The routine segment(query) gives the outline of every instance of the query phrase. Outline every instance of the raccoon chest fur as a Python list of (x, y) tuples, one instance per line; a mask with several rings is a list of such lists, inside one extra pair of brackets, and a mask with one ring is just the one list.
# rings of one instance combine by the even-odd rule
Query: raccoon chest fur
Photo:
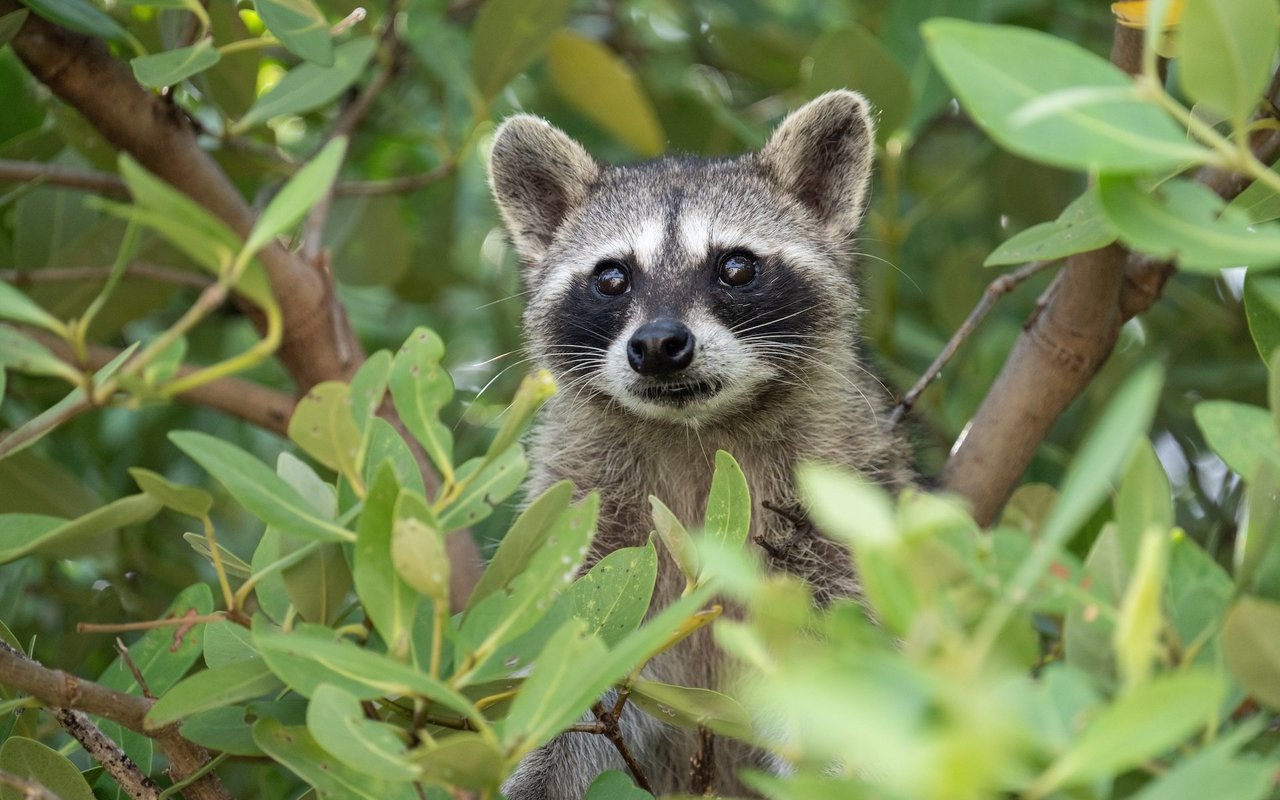
[[(601, 510), (591, 563), (617, 548), (644, 545), (653, 529), (649, 496), (660, 498), (690, 528), (701, 525), (718, 449), (729, 451), (743, 468), (753, 497), (750, 546), (773, 568), (796, 574), (809, 584), (818, 603), (858, 593), (848, 552), (807, 525), (792, 482), (796, 465), (813, 460), (844, 466), (895, 491), (911, 483), (907, 445), (885, 424), (889, 395), (861, 358), (855, 246), (870, 177), (875, 132), (865, 99), (853, 92), (835, 91), (818, 98), (784, 120), (761, 151), (727, 159), (668, 158), (622, 167), (601, 165), (564, 133), (535, 117), (520, 115), (507, 120), (495, 135), (490, 161), (491, 188), (520, 260), (528, 296), (523, 328), (530, 357), (553, 374), (560, 390), (543, 411), (531, 437), (530, 497), (563, 478), (601, 493)], [(527, 758), (502, 790), (509, 800), (577, 800), (601, 771), (622, 766), (610, 743), (599, 736), (564, 734)], [(689, 792), (689, 759), (697, 745), (690, 734), (631, 711), (620, 721), (629, 746), (660, 793)], [(726, 678), (726, 664), (705, 629), (650, 663), (652, 678), (691, 686), (716, 687)], [(768, 754), (719, 739), (714, 750), (715, 790), (726, 795), (750, 795), (735, 777), (742, 767), (770, 768)], [(662, 547), (653, 607), (663, 608), (681, 593), (685, 579)]]

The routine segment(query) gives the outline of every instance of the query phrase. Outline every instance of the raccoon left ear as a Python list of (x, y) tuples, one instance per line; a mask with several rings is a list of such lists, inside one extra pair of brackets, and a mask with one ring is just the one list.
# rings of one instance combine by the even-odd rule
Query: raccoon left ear
[(527, 263), (540, 261), (556, 231), (570, 214), (585, 201), (590, 188), (599, 176), (599, 166), (580, 144), (545, 120), (527, 113), (508, 118), (496, 131), (489, 159), (489, 175), (491, 190), (517, 250)]
[(839, 237), (851, 236), (858, 228), (864, 208), (874, 153), (874, 126), (869, 113), (869, 104), (861, 94), (847, 90), (837, 90), (821, 95), (788, 116), (775, 131), (759, 155), (766, 167), (789, 193), (814, 212), (825, 226)]

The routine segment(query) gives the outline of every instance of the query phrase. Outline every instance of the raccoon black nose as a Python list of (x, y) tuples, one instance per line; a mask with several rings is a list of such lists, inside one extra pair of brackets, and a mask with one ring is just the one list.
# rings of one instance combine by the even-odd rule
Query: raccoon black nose
[(673, 320), (665, 319), (646, 323), (638, 328), (628, 342), (627, 351), (628, 360), (632, 368), (640, 374), (656, 376), (672, 374), (686, 368), (693, 359), (695, 341), (692, 332), (683, 323)]

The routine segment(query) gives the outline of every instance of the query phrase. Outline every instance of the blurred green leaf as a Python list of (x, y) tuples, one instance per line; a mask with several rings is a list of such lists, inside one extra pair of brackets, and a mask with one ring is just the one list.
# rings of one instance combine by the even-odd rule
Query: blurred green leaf
[(1241, 590), (1280, 600), (1280, 483), (1276, 482), (1280, 471), (1269, 462), (1261, 461), (1257, 472), (1250, 479), (1247, 497), (1247, 525), (1238, 534), (1235, 542), (1234, 563), (1235, 581)]
[(1154, 105), (1134, 99), (1123, 100), (1109, 96), (1109, 101), (1065, 106), (1041, 118), (1024, 122), (1014, 117), (1027, 104), (1058, 92), (1097, 88), (1114, 94), (1132, 87), (1130, 78), (1110, 63), (1071, 42), (1038, 31), (1022, 28), (979, 24), (952, 19), (932, 19), (921, 28), (932, 59), (956, 93), (964, 108), (991, 137), (1013, 152), (1041, 162), (1073, 169), (1128, 173), (1185, 167), (1206, 160), (1209, 151), (1189, 143), (1183, 130)]
[(318, 744), (339, 761), (358, 773), (393, 782), (413, 781), (419, 778), (419, 770), (414, 768), (406, 758), (407, 745), (396, 727), (383, 722), (366, 719), (363, 709), (358, 698), (336, 686), (323, 684), (317, 687), (307, 707), (307, 729)]
[(325, 752), (304, 726), (284, 726), (276, 719), (262, 718), (253, 725), (253, 737), (256, 744), (274, 760), (285, 766), (315, 788), (318, 797), (350, 798), (354, 800), (416, 800), (419, 796), (410, 783), (389, 783), (352, 770)]
[(177, 431), (169, 434), (171, 441), (218, 480), (239, 503), (266, 523), (294, 535), (316, 541), (353, 541), (355, 537), (351, 532), (317, 515), (315, 511), (296, 491), (257, 459), (235, 446), (209, 435), (192, 431)]
[(502, 426), (491, 441), (486, 453), (486, 459), (493, 460), (504, 455), (509, 448), (518, 441), (538, 410), (558, 390), (549, 371), (543, 369), (530, 374), (523, 378), (514, 398), (504, 414)]
[(1261, 274), (1253, 269), (1246, 272), (1243, 295), (1246, 316), (1252, 337), (1262, 358), (1267, 361), (1280, 345), (1280, 276)]
[(114, 41), (125, 41), (129, 39), (129, 35), (114, 18), (102, 11), (87, 0), (21, 0), (24, 4), (38, 15), (49, 21), (78, 32), (102, 37)]
[(1197, 671), (1160, 676), (1134, 689), (1100, 711), (1070, 748), (1034, 784), (1041, 792), (1058, 786), (1077, 784), (1116, 774), (1159, 756), (1211, 721), (1224, 690), (1223, 681), (1215, 675)]
[(1158, 258), (1176, 260), (1178, 267), (1186, 270), (1214, 274), (1221, 268), (1245, 265), (1262, 269), (1280, 265), (1280, 224), (1254, 223), (1242, 212), (1225, 207), (1220, 197), (1205, 185), (1188, 179), (1174, 178), (1162, 184), (1150, 193), (1144, 192), (1135, 178), (1105, 174), (1099, 177), (1098, 191), (1102, 209), (1125, 244)]
[(329, 191), (343, 162), (347, 147), (347, 137), (339, 136), (328, 141), (318, 154), (289, 179), (258, 217), (244, 245), (244, 252), (255, 253), (291, 228)]
[(850, 24), (827, 31), (813, 43), (806, 59), (809, 71), (805, 86), (808, 94), (812, 97), (829, 90), (851, 88), (865, 95), (877, 114), (877, 139), (883, 142), (888, 136), (898, 130), (911, 114), (913, 103), (913, 92), (906, 72), (892, 53), (874, 36), (860, 25)]
[(2, 48), (10, 42), (22, 27), (30, 13), (26, 8), (21, 8), (0, 16), (0, 48)]
[[(77, 767), (65, 756), (35, 740), (20, 736), (11, 736), (0, 745), (0, 770), (19, 778), (33, 781), (56, 795), (61, 800), (94, 800), (94, 794)], [(0, 796), (7, 800), (21, 800), (22, 796), (15, 788), (0, 786)]]
[(451, 431), (439, 418), (439, 412), (453, 397), (453, 382), (440, 363), (445, 348), (439, 337), (429, 329), (421, 327), (416, 329), (395, 356), (392, 365), (389, 384), (395, 407), (405, 425), (423, 447), (435, 466), (447, 483), (453, 480), (453, 440)]
[(471, 69), (477, 88), (485, 100), (492, 99), (517, 75), (529, 67), (543, 54), (553, 34), (565, 24), (572, 0), (490, 0), (482, 5), (475, 21), (472, 36)]
[(503, 772), (503, 755), (493, 744), (477, 734), (459, 733), (440, 740), (435, 747), (419, 748), (413, 752), (413, 759), (418, 764), (427, 780), (446, 782), (465, 788), (493, 791), (495, 778)]
[(159, 511), (162, 505), (148, 494), (137, 494), (115, 500), (73, 520), (34, 514), (0, 514), (0, 563), (6, 563), (30, 554), (65, 557), (98, 550), (97, 546), (84, 541), (124, 526), (132, 525), (153, 518)]
[(20, 291), (7, 283), (0, 281), (0, 318), (27, 325), (39, 327), (59, 335), (66, 332), (67, 326), (60, 320), (50, 314)]
[(689, 585), (697, 580), (699, 573), (698, 553), (694, 542), (683, 524), (665, 504), (657, 497), (650, 495), (649, 499), (654, 526), (666, 550), (681, 571)]
[(1220, 797), (1235, 800), (1263, 800), (1271, 795), (1276, 766), (1273, 761), (1231, 757), (1245, 742), (1257, 735), (1258, 725), (1246, 724), (1225, 735), (1220, 734), (1215, 740), (1156, 779), (1132, 796), (1132, 800), (1182, 800), (1195, 797)]
[(5, 325), (0, 325), (0, 365), (10, 370), (41, 376), (59, 377), (74, 385), (81, 383), (80, 373), (74, 367), (58, 358), (44, 346), (25, 335), (15, 328)]
[(731, 546), (744, 546), (750, 530), (752, 506), (749, 487), (744, 473), (732, 455), (722, 450), (716, 453), (714, 471), (705, 511), (705, 535)]
[(282, 685), (263, 660), (254, 659), (233, 662), (198, 672), (175, 685), (161, 696), (147, 713), (144, 723), (149, 730), (157, 730), (168, 724), (199, 712), (230, 705), (278, 690)]
[(335, 47), (332, 66), (323, 66), (309, 62), (293, 68), (270, 89), (258, 98), (240, 120), (231, 126), (231, 133), (240, 134), (275, 117), (302, 113), (316, 109), (333, 101), (359, 78), (376, 49), (377, 43), (373, 37), (359, 37)]
[(357, 594), (367, 614), (395, 657), (402, 659), (408, 655), (411, 635), (418, 597), (399, 575), (394, 566), (392, 555), (392, 531), (396, 502), (401, 490), (391, 465), (383, 465), (370, 489), (357, 526), (357, 540), (354, 551), (353, 576)]
[(322, 67), (332, 66), (335, 59), (334, 48), (327, 21), (322, 11), (310, 0), (255, 0), (256, 9), (263, 23), (281, 42), (291, 52)]
[(1130, 688), (1149, 680), (1158, 653), (1163, 626), (1162, 597), (1165, 587), (1169, 545), (1169, 537), (1166, 529), (1156, 526), (1149, 526), (1144, 529), (1131, 578), (1120, 606), (1113, 639), (1117, 665), (1121, 676)]
[(1262, 463), (1267, 463), (1275, 471), (1280, 471), (1280, 435), (1267, 409), (1228, 401), (1206, 401), (1197, 404), (1194, 409), (1195, 420), (1210, 447), (1233, 471), (1242, 476), (1254, 476)]
[(216, 65), (222, 57), (219, 51), (214, 47), (210, 38), (205, 38), (194, 44), (185, 47), (145, 56), (136, 57), (129, 62), (137, 82), (152, 88), (163, 88), (177, 84)]
[(566, 594), (576, 617), (586, 623), (585, 633), (599, 637), (604, 644), (610, 647), (637, 629), (648, 611), (657, 575), (658, 560), (655, 546), (651, 543), (645, 546), (622, 548), (613, 551), (600, 560), (584, 575), (576, 580)]
[[(380, 411), (387, 388), (392, 361), (392, 355), (387, 350), (380, 350), (369, 356), (352, 377), (350, 384), (350, 413), (359, 436), (359, 447), (356, 461), (365, 467), (365, 473), (369, 471), (369, 466), (366, 462), (373, 431), (372, 420)], [(374, 465), (375, 469), (381, 465)]]
[(552, 636), (501, 725), (503, 743), (507, 749), (519, 753), (525, 753), (545, 743), (560, 730), (581, 717), (610, 685), (613, 679), (601, 680), (598, 671), (592, 680), (596, 664), (605, 661), (607, 649), (598, 637), (586, 633), (586, 623), (573, 618)]
[(390, 549), (395, 571), (405, 583), (440, 606), (447, 606), (449, 602), (450, 566), (445, 547), (444, 533), (425, 498), (409, 490), (402, 490), (394, 504)]
[(548, 65), (551, 84), (568, 105), (623, 142), (642, 157), (653, 157), (665, 151), (666, 135), (638, 77), (628, 64), (600, 43), (568, 30), (563, 30), (552, 36), (548, 50)]
[(128, 469), (140, 489), (167, 507), (186, 515), (198, 518), (204, 517), (212, 507), (213, 499), (209, 493), (199, 488), (175, 484), (157, 473), (138, 467)]
[(1278, 42), (1276, 21), (1277, 9), (1273, 0), (1187, 0), (1179, 30), (1179, 80), (1189, 96), (1231, 122), (1235, 128), (1242, 128), (1260, 102), (1269, 78)]
[(1002, 243), (984, 260), (984, 266), (1021, 264), (1039, 260), (1054, 260), (1073, 254), (1101, 248), (1116, 240), (1116, 232), (1100, 207), (1096, 189), (1092, 187), (1065, 208), (1054, 222), (1038, 224), (1019, 233)]
[(1255, 597), (1243, 597), (1233, 606), (1222, 627), (1222, 645), (1226, 663), (1233, 677), (1247, 693), (1271, 709), (1280, 709), (1280, 603)]
[[(1265, 181), (1254, 180), (1238, 195), (1227, 206), (1242, 211), (1255, 222), (1264, 222), (1280, 219), (1280, 194), (1271, 188)], [(1273, 165), (1272, 170), (1276, 171), (1277, 167)]]
[(1140, 440), (1136, 446), (1115, 498), (1116, 524), (1126, 563), (1130, 567), (1137, 563), (1139, 549), (1146, 531), (1153, 528), (1166, 533), (1174, 526), (1174, 510), (1169, 480), (1150, 440)]

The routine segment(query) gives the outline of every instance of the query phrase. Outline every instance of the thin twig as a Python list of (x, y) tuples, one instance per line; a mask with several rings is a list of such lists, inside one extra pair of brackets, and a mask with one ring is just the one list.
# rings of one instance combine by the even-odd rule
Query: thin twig
[(423, 173), (388, 179), (361, 181), (351, 181), (337, 184), (334, 191), (335, 197), (387, 195), (409, 193), (432, 185), (447, 177), (455, 171), (457, 165), (451, 160)]
[(226, 614), (219, 612), (206, 615), (187, 615), (162, 619), (125, 623), (109, 623), (101, 624), (79, 622), (76, 627), (78, 633), (112, 633), (149, 630), (166, 627), (178, 627), (221, 622), (227, 619)]
[(1030, 278), (1056, 262), (1052, 260), (1042, 260), (1028, 263), (1009, 273), (1002, 275), (991, 282), (984, 291), (981, 298), (935, 359), (911, 389), (903, 396), (890, 415), (889, 424), (896, 425), (910, 412), (921, 395), (940, 375), (944, 367), (954, 356), (960, 347), (973, 333), (989, 313), (999, 299)]
[(127, 199), (129, 195), (124, 182), (117, 176), (110, 173), (94, 170), (74, 168), (56, 164), (0, 159), (0, 183), (36, 183), (85, 190), (121, 199)]
[(597, 702), (592, 709), (595, 716), (604, 728), (603, 734), (608, 738), (620, 755), (640, 788), (652, 794), (656, 794), (640, 766), (630, 751), (622, 734), (618, 721), (609, 710), (605, 709), (602, 703)]
[(94, 758), (128, 795), (135, 800), (159, 800), (160, 788), (149, 776), (145, 775), (134, 761), (121, 749), (119, 745), (108, 737), (82, 712), (60, 707), (50, 707), (50, 711), (63, 729), (81, 744), (85, 751)]
[(22, 800), (63, 800), (63, 798), (37, 782), (27, 779), (0, 769), (0, 785), (10, 788), (18, 792)]
[(117, 637), (115, 640), (115, 645), (118, 653), (122, 661), (129, 670), (133, 678), (140, 688), (144, 697), (151, 699), (155, 699), (155, 695), (151, 692), (147, 681), (136, 663), (129, 652), (129, 649), (121, 639)]
[[(21, 288), (52, 283), (68, 283), (105, 281), (113, 270), (110, 266), (88, 266), (84, 267), (54, 267), (35, 269), (12, 269), (0, 270), (0, 280)], [(126, 265), (123, 275), (125, 279), (145, 280), (160, 283), (167, 283), (199, 289), (204, 289), (212, 283), (212, 279), (199, 273), (141, 262)]]

